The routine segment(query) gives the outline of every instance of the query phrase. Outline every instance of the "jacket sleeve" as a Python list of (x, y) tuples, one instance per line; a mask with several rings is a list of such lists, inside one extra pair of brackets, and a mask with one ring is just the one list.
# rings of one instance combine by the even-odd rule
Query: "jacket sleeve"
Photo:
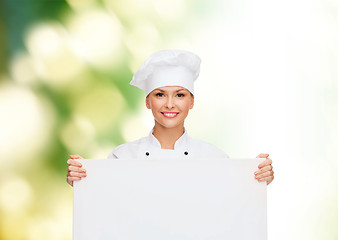
[(124, 152), (125, 152), (127, 144), (122, 144), (118, 146), (111, 152), (110, 152), (107, 158), (110, 159), (119, 159), (119, 157), (124, 156), (125, 156)]
[(109, 159), (117, 159), (119, 158), (115, 155), (114, 155), (113, 151), (110, 153), (109, 154), (107, 157)]

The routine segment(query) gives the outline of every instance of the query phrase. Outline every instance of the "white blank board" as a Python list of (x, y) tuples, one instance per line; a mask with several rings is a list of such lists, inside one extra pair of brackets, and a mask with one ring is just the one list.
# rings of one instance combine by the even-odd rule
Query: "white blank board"
[(203, 240), (222, 240), (226, 239), (237, 240), (267, 240), (267, 215), (266, 182), (258, 182), (254, 177), (254, 173), (258, 168), (258, 164), (265, 159), (257, 159), (171, 160), (85, 159), (80, 160), (87, 172), (87, 177), (79, 181), (74, 182), (73, 197), (73, 240)]

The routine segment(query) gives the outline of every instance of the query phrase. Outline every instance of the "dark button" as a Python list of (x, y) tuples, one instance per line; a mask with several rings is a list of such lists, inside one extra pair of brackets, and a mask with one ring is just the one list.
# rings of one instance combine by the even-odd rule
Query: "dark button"
[(149, 156), (149, 152), (146, 152), (146, 155)]
[(188, 154), (187, 150), (186, 152), (184, 152), (185, 155), (189, 155)]

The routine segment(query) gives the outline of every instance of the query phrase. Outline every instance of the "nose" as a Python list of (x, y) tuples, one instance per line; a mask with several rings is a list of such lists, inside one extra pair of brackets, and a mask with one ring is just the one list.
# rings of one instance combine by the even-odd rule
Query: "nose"
[(174, 107), (175, 106), (173, 98), (170, 96), (167, 98), (167, 100), (166, 104), (168, 109), (170, 109)]

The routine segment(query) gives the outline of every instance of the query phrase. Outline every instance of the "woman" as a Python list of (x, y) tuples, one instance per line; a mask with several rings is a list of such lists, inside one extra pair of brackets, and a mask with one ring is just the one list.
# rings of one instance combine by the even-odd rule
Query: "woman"
[[(176, 50), (162, 50), (151, 55), (140, 68), (133, 77), (133, 79), (130, 83), (146, 92), (146, 108), (151, 109), (154, 117), (155, 124), (148, 136), (135, 141), (120, 145), (111, 152), (108, 157), (113, 159), (122, 158), (168, 159), (179, 158), (228, 158), (228, 155), (211, 144), (191, 138), (184, 127), (184, 122), (190, 110), (194, 105), (194, 82), (197, 78), (199, 74), (201, 60), (198, 56), (188, 51)], [(82, 168), (81, 163), (75, 160), (83, 158), (78, 155), (70, 155), (70, 159), (67, 161), (68, 166), (67, 182), (73, 187), (73, 181), (79, 180), (83, 177), (86, 177), (86, 170)], [(262, 163), (258, 165), (259, 170), (254, 173), (257, 181), (266, 181), (269, 185), (274, 178), (274, 173), (272, 169), (272, 160), (268, 158), (269, 154), (259, 154), (256, 158), (267, 158)]]

